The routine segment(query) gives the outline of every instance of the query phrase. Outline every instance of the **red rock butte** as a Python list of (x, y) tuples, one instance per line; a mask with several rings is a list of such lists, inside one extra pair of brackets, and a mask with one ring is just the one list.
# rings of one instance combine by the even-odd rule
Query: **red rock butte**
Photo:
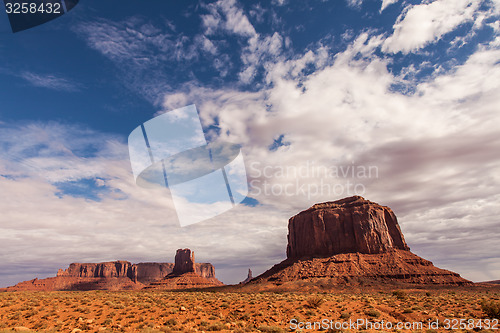
[(214, 277), (204, 277), (196, 273), (195, 266), (194, 252), (189, 249), (178, 249), (175, 258), (175, 265), (172, 272), (160, 280), (152, 282), (149, 286), (145, 287), (148, 289), (165, 289), (169, 290), (176, 289), (184, 289), (203, 288), (221, 286), (224, 284)]
[(345, 253), (354, 253), (373, 254), (386, 252), (391, 249), (409, 250), (399, 226), (395, 215), (391, 209), (366, 200), (359, 196), (355, 196), (336, 201), (317, 204), (291, 218), (288, 227), (289, 232), (288, 236), (287, 257), (292, 258), (327, 256)]
[(363, 283), (367, 281), (378, 283), (442, 284), (447, 285), (458, 285), (472, 283), (456, 273), (435, 267), (431, 262), (412, 253), (406, 243), (395, 215), (390, 208), (369, 201), (359, 196), (355, 196), (335, 201), (316, 204), (289, 219), (288, 232), (287, 259), (276, 265), (247, 284), (252, 285), (263, 283), (271, 283), (278, 285), (289, 282), (309, 280), (334, 285)]
[[(192, 274), (192, 281), (188, 284), (171, 285), (172, 289), (188, 288), (199, 288), (216, 285), (224, 285), (215, 278), (215, 270), (213, 265), (209, 263), (194, 263), (194, 256), (189, 249), (178, 249), (174, 263), (158, 263), (154, 262), (133, 264), (127, 261), (118, 261), (95, 263), (73, 263), (65, 270), (59, 269), (56, 276), (44, 279), (36, 279), (25, 281), (4, 289), (6, 291), (13, 291), (36, 290), (45, 291), (68, 290), (137, 290), (146, 288), (156, 282), (161, 281), (168, 276), (179, 276), (185, 273)], [(163, 284), (164, 289), (168, 288), (168, 285)]]

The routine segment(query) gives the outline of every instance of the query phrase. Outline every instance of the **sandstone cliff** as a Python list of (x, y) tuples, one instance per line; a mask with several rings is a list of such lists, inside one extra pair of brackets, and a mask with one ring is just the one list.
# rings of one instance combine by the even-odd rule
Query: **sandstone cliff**
[(195, 264), (194, 253), (189, 249), (178, 249), (175, 258), (175, 265), (172, 273), (176, 275), (180, 275), (186, 273), (195, 273)]
[(271, 283), (278, 285), (294, 281), (314, 281), (329, 284), (361, 283), (366, 280), (379, 283), (446, 284), (458, 285), (471, 283), (456, 273), (435, 267), (431, 262), (419, 257), (411, 252), (405, 241), (395, 215), (390, 208), (369, 201), (359, 196), (355, 196), (336, 201), (317, 204), (291, 218), (288, 227), (287, 259), (254, 279), (248, 284)]
[(56, 276), (61, 277), (98, 277), (102, 278), (115, 277), (124, 277), (133, 278), (133, 266), (130, 262), (126, 261), (115, 261), (113, 262), (91, 263), (73, 263), (65, 270), (59, 269)]
[[(73, 263), (65, 270), (59, 268), (56, 277), (44, 279), (36, 279), (25, 281), (4, 289), (8, 291), (37, 290), (43, 291), (62, 290), (132, 290), (141, 289), (150, 284), (160, 280), (173, 273), (176, 268), (176, 264), (172, 263), (144, 263), (132, 264), (127, 261), (114, 261), (112, 262), (90, 263)], [(194, 263), (194, 253), (190, 263), (183, 257), (178, 259), (177, 271), (180, 272), (188, 271), (195, 275), (195, 279), (199, 279), (196, 287), (210, 286), (215, 285), (222, 285), (222, 283), (215, 278), (215, 270), (212, 264), (208, 263)], [(176, 251), (191, 258), (191, 251), (187, 249)], [(182, 288), (183, 284), (179, 284), (176, 289)]]
[(175, 264), (172, 273), (169, 274), (162, 279), (157, 281), (151, 282), (147, 288), (150, 289), (161, 289), (165, 290), (180, 289), (205, 288), (208, 287), (222, 286), (224, 284), (213, 276), (211, 277), (205, 277), (197, 273), (195, 268), (196, 266), (194, 256), (190, 249), (178, 249), (175, 258)]
[[(175, 263), (159, 263), (155, 262), (132, 264), (127, 261), (113, 261), (115, 262), (91, 263), (73, 263), (65, 270), (59, 269), (57, 273), (57, 277), (70, 277), (89, 278), (93, 277), (97, 278), (120, 277), (125, 277), (144, 284), (148, 284), (154, 281), (159, 280), (173, 272)], [(208, 263), (195, 263), (195, 272), (202, 277), (210, 278), (215, 277), (215, 270), (212, 264)]]
[(287, 257), (292, 258), (327, 256), (343, 253), (359, 253), (372, 254), (385, 252), (389, 249), (396, 249), (409, 250), (399, 227), (396, 216), (391, 209), (366, 200), (358, 196), (331, 202), (317, 204), (291, 218), (288, 226), (289, 232), (288, 236)]

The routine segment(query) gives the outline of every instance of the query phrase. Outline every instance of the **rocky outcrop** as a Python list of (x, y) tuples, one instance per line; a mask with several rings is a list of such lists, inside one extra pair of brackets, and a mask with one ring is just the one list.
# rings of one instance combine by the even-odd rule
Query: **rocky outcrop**
[[(197, 287), (201, 287), (205, 284), (210, 286), (223, 284), (215, 278), (215, 270), (212, 264), (208, 263), (194, 263), (194, 254), (189, 249), (177, 250), (176, 261), (177, 265), (173, 263), (144, 263), (132, 264), (127, 261), (119, 261), (96, 263), (73, 263), (65, 270), (59, 268), (56, 277), (44, 279), (35, 279), (23, 282), (11, 287), (5, 288), (5, 291), (38, 290), (42, 291), (63, 290), (130, 290), (141, 289), (150, 284), (161, 280), (176, 270), (178, 275), (189, 272), (200, 278), (195, 284)], [(179, 284), (180, 289), (183, 284)]]
[(173, 274), (178, 275), (180, 275), (186, 273), (194, 273), (195, 271), (195, 267), (194, 252), (192, 253), (190, 249), (178, 249), (175, 258), (175, 265), (173, 270)]
[(317, 204), (289, 219), (288, 233), (287, 259), (254, 279), (246, 285), (269, 283), (278, 285), (300, 281), (310, 281), (330, 285), (363, 283), (367, 280), (378, 283), (442, 284), (457, 285), (472, 283), (462, 278), (456, 273), (435, 267), (431, 262), (419, 257), (411, 252), (404, 239), (395, 215), (390, 208), (369, 201), (357, 196), (336, 201)]
[(197, 273), (195, 268), (196, 266), (194, 256), (190, 249), (178, 249), (175, 258), (175, 265), (172, 272), (166, 276), (161, 280), (150, 283), (147, 289), (161, 289), (165, 290), (182, 289), (203, 288), (210, 287), (221, 286), (224, 284), (214, 277), (205, 277)]
[(241, 284), (245, 284), (249, 282), (253, 279), (253, 275), (251, 269), (249, 269), (248, 272), (247, 278), (241, 282), (239, 283)]
[(289, 232), (288, 237), (287, 258), (295, 258), (329, 256), (344, 253), (359, 253), (370, 254), (383, 253), (390, 249), (409, 250), (400, 229), (395, 215), (390, 208), (368, 201), (359, 196), (355, 196), (336, 201), (317, 204), (291, 218), (288, 226)]

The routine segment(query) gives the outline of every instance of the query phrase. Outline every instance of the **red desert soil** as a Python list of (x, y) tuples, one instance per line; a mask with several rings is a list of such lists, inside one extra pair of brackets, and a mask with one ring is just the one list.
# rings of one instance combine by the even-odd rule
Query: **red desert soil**
[[(219, 291), (166, 292), (156, 291), (128, 291), (114, 292), (110, 291), (24, 292), (0, 292), (0, 332), (31, 330), (39, 332), (119, 332), (192, 332), (209, 331), (232, 332), (289, 332), (293, 318), (302, 323), (319, 321), (326, 319), (341, 323), (363, 319), (372, 323), (403, 322), (410, 323), (414, 328), (398, 330), (402, 332), (423, 332), (446, 331), (442, 328), (428, 331), (425, 325), (430, 321), (438, 320), (443, 326), (446, 320), (465, 319), (478, 325), (481, 321), (483, 327), (461, 331), (497, 332), (483, 328), (488, 317), (480, 302), (487, 300), (500, 305), (500, 287), (463, 286), (443, 289), (438, 287), (423, 289), (376, 289), (356, 287), (317, 293), (310, 292), (248, 293), (224, 291), (232, 287), (224, 287)], [(363, 330), (367, 332), (393, 332), (396, 330)], [(354, 329), (347, 329), (343, 332), (359, 332)], [(316, 330), (304, 330), (304, 332), (315, 332)], [(335, 329), (328, 332), (341, 332)], [(421, 330), (418, 325), (424, 325)]]

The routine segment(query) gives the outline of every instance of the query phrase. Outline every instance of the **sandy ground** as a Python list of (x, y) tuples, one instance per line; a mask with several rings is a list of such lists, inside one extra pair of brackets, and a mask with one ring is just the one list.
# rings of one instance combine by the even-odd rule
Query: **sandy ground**
[[(469, 288), (404, 290), (340, 291), (312, 293), (282, 292), (278, 293), (204, 292), (152, 292), (148, 291), (120, 292), (95, 291), (79, 292), (0, 292), (0, 332), (20, 331), (55, 332), (77, 332), (81, 331), (96, 332), (114, 331), (131, 332), (191, 332), (210, 331), (233, 332), (313, 332), (317, 331), (342, 332), (425, 332), (446, 331), (445, 326), (456, 332), (500, 332), (500, 325), (489, 319), (480, 303), (485, 300), (500, 303), (500, 288)], [(398, 323), (411, 326), (397, 327)], [(438, 319), (439, 328), (434, 327)]]

